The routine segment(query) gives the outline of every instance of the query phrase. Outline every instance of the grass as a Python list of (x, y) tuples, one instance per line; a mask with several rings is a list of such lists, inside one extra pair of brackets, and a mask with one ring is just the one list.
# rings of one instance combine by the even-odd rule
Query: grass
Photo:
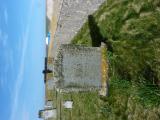
[(71, 110), (63, 109), (63, 116), (66, 117), (67, 120), (93, 120), (100, 119), (100, 114), (98, 110), (99, 110), (100, 105), (98, 97), (98, 92), (93, 92), (87, 93), (89, 92), (84, 92), (82, 93), (78, 93), (64, 94), (63, 97), (64, 102), (66, 100), (73, 100), (74, 104), (73, 105), (73, 109)]
[[(58, 116), (61, 116), (61, 119), (72, 120), (94, 120), (99, 119), (103, 120), (100, 115), (99, 109), (100, 105), (100, 99), (98, 97), (98, 92), (96, 91), (92, 92), (87, 92), (73, 93), (75, 92), (69, 93), (58, 93), (57, 103), (59, 101), (58, 105), (58, 109), (62, 109), (59, 112), (60, 115)], [(63, 107), (63, 103), (68, 100), (72, 100), (73, 102), (73, 109), (67, 109)], [(61, 108), (60, 106), (61, 103)]]
[[(160, 91), (157, 87), (157, 89), (153, 88), (156, 92), (156, 94), (151, 93), (150, 88), (151, 90), (150, 86), (139, 86), (132, 83), (130, 81), (124, 80), (119, 79), (115, 77), (111, 77), (110, 80), (109, 93), (109, 97), (101, 97), (98, 95), (98, 91), (91, 92), (61, 93), (57, 93), (57, 104), (58, 112), (59, 114), (61, 109), (61, 119), (70, 120), (107, 120), (105, 119), (112, 120), (128, 120), (132, 118), (132, 119), (137, 120), (159, 120), (160, 118), (160, 97), (157, 93), (159, 93)], [(73, 102), (73, 109), (65, 109), (63, 106), (64, 101), (68, 101), (66, 100), (72, 100)], [(61, 107), (60, 109), (60, 105), (61, 103)]]
[[(102, 106), (102, 113), (104, 116), (104, 117), (109, 119), (110, 120), (117, 120), (115, 119), (122, 120), (128, 120), (130, 116), (132, 119), (139, 120), (147, 120), (145, 119), (150, 118), (151, 114), (155, 117), (151, 119), (156, 120), (160, 119), (159, 113), (160, 107), (160, 96), (152, 93), (150, 92), (154, 90), (152, 90), (146, 86), (141, 86), (133, 85), (130, 81), (122, 80), (115, 78), (111, 78), (110, 83), (110, 87), (109, 92), (110, 96), (107, 98), (103, 98), (104, 103)], [(156, 92), (157, 93), (159, 93), (160, 91), (157, 87)]]
[[(89, 18), (78, 33), (73, 39), (71, 43), (76, 44), (88, 46), (94, 46), (97, 41), (97, 45), (105, 39), (108, 49), (109, 70), (110, 82), (109, 93), (109, 97), (103, 98), (98, 98), (101, 104), (97, 109), (100, 113), (101, 119), (116, 120), (159, 120), (160, 118), (160, 66), (159, 62), (160, 58), (160, 18), (160, 0), (150, 0), (146, 1), (142, 0), (106, 0), (101, 6), (93, 15), (92, 19), (93, 25)], [(94, 37), (92, 33), (98, 33), (98, 37)], [(95, 28), (97, 29), (90, 29)], [(97, 38), (104, 38), (100, 39)]]
[[(73, 39), (71, 44), (77, 44), (89, 46), (93, 46), (93, 42), (98, 44), (104, 40), (107, 44), (109, 52), (111, 52), (113, 56), (112, 59), (114, 59), (115, 64), (114, 73), (119, 76), (123, 79), (131, 80), (137, 82), (143, 83), (147, 82), (151, 84), (159, 84), (160, 77), (159, 62), (160, 57), (159, 56), (160, 52), (159, 48), (160, 44), (160, 8), (160, 4), (159, 0), (146, 1), (140, 0), (118, 0), (120, 1), (114, 0), (108, 0), (92, 15), (94, 20), (94, 24), (89, 24), (93, 21), (88, 20)], [(98, 35), (99, 37), (93, 37), (93, 33), (96, 36)], [(102, 38), (100, 39), (95, 39), (96, 38)]]

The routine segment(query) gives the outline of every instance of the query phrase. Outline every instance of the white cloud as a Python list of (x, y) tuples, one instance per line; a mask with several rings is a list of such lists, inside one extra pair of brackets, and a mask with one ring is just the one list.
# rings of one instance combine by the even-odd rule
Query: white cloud
[(0, 87), (1, 89), (2, 87), (2, 89), (7, 87), (7, 83), (8, 71), (9, 71), (10, 65), (9, 60), (10, 62), (8, 55), (7, 56), (8, 52), (7, 50), (5, 53), (4, 59), (5, 57), (6, 64), (3, 65), (2, 68), (3, 66), (3, 71), (1, 71), (2, 75), (0, 76), (2, 77), (1, 82), (2, 83)]
[(25, 105), (25, 103), (22, 108), (22, 113), (21, 120), (30, 120), (30, 114)]
[(4, 71), (0, 71), (0, 76), (1, 74), (0, 81), (0, 88), (4, 89), (2, 88), (4, 87), (6, 82), (6, 78), (7, 74), (5, 72), (8, 70), (9, 66), (8, 60), (9, 62), (8, 55), (9, 49), (7, 47), (8, 35), (5, 33), (0, 29), (0, 48), (1, 48), (5, 49), (4, 54), (4, 59), (6, 60), (7, 64), (6, 63), (3, 67), (2, 65)]
[(0, 77), (0, 88), (3, 89), (5, 80), (4, 79), (1, 75)]
[[(21, 87), (23, 82), (24, 72), (25, 62), (24, 64), (25, 60), (25, 56), (27, 48), (29, 35), (30, 25), (31, 21), (31, 17), (29, 17), (31, 15), (34, 5), (34, 0), (32, 0), (29, 11), (28, 16), (28, 22), (25, 32), (24, 30), (24, 34), (22, 36), (22, 42), (23, 40), (22, 46), (22, 50), (21, 48), (22, 52), (20, 65), (19, 72), (19, 73), (17, 77), (16, 84), (15, 82), (15, 87), (13, 93), (13, 101), (12, 105), (11, 112), (10, 120), (17, 120), (16, 117), (18, 110), (17, 112), (19, 105), (18, 107), (19, 99), (19, 95)], [(23, 119), (25, 120), (29, 120), (29, 118), (27, 119)]]
[(0, 89), (2, 89), (9, 90), (10, 88), (9, 84), (8, 86), (7, 83), (8, 81), (9, 83), (8, 79), (9, 81), (9, 77), (12, 77), (7, 75), (11, 73), (12, 72), (9, 72), (14, 70), (13, 65), (15, 64), (13, 62), (14, 58), (14, 54), (12, 50), (7, 46), (8, 47), (3, 48), (6, 50), (4, 51), (3, 52), (3, 59), (5, 60), (5, 64), (3, 64), (2, 69), (4, 69), (0, 71)]
[(12, 107), (11, 116), (10, 120), (16, 120), (15, 116), (17, 111), (19, 96), (19, 92), (21, 88), (23, 82), (24, 70), (25, 52), (26, 54), (27, 44), (28, 44), (27, 41), (28, 39), (29, 27), (24, 34), (22, 38), (23, 42), (22, 49), (23, 47), (22, 51), (21, 60), (19, 71), (19, 73), (15, 84), (14, 95)]
[(0, 28), (0, 45), (3, 45), (1, 46), (6, 47), (8, 38), (8, 34), (4, 33)]
[(8, 11), (7, 7), (3, 4), (1, 5), (0, 6), (0, 27), (2, 24), (7, 25), (8, 25), (8, 17), (9, 19)]
[(5, 24), (9, 23), (8, 22), (8, 11), (6, 7), (4, 10), (4, 16)]
[[(3, 24), (7, 25), (8, 23), (8, 12), (7, 8), (2, 5), (2, 7), (0, 9), (0, 15), (1, 13), (0, 18), (0, 45), (5, 46), (7, 45), (8, 34), (6, 32), (5, 34), (2, 28), (2, 24)], [(5, 25), (5, 27), (6, 27), (6, 26)]]

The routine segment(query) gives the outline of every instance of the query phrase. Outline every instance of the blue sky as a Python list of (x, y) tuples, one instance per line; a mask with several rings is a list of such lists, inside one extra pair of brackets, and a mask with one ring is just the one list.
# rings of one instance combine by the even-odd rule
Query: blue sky
[(45, 0), (0, 0), (0, 109), (0, 120), (38, 120), (38, 110), (43, 108), (44, 100), (44, 86), (42, 70), (44, 66), (45, 42)]

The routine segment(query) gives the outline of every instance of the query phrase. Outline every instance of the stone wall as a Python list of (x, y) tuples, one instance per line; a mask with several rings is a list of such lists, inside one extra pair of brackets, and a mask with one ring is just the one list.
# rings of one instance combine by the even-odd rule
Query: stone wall
[[(74, 36), (79, 30), (86, 20), (87, 20), (88, 16), (89, 15), (96, 11), (99, 7), (105, 0), (63, 0), (62, 5), (58, 22), (58, 24), (55, 35), (54, 36), (54, 40), (52, 52), (53, 56), (55, 56), (55, 54), (59, 45), (64, 44), (68, 44)], [(56, 1), (58, 0), (54, 0)]]
[(70, 45), (63, 45), (65, 44), (61, 45), (58, 53), (57, 58), (55, 61), (54, 66), (55, 79), (57, 79), (56, 87), (64, 89), (65, 88), (78, 88), (87, 89), (91, 87), (92, 89), (92, 87), (96, 89), (101, 87), (101, 49), (98, 47), (86, 47)]

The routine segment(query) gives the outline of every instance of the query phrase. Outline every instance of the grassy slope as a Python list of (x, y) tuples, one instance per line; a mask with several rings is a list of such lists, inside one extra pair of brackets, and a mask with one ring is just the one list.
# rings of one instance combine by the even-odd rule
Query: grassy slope
[[(146, 82), (149, 84), (158, 84), (160, 81), (160, 56), (159, 58), (160, 52), (160, 47), (159, 49), (160, 43), (160, 0), (148, 0), (149, 2), (146, 0), (108, 0), (108, 2), (105, 2), (100, 8), (94, 15), (95, 20), (102, 36), (103, 36), (110, 47), (109, 49), (112, 60), (110, 63), (115, 63), (111, 64), (113, 69), (111, 69), (111, 73), (115, 73), (122, 78), (138, 82)], [(91, 32), (88, 21), (82, 28), (72, 41), (73, 44), (82, 44), (90, 46), (92, 45), (92, 38), (90, 34)], [(97, 39), (97, 43), (101, 40)]]
[[(160, 120), (160, 91), (158, 87), (152, 86), (152, 84), (158, 84), (160, 79), (160, 64), (159, 66), (160, 58), (160, 19), (160, 0), (109, 0), (105, 2), (95, 14), (93, 15), (97, 24), (99, 31), (110, 47), (108, 53), (110, 65), (110, 94), (109, 98), (104, 98), (100, 108), (97, 110), (101, 111), (101, 115), (109, 120), (133, 120)], [(78, 44), (82, 45), (91, 46), (93, 41), (91, 35), (91, 31), (89, 26), (89, 22), (86, 22), (79, 32), (72, 41), (72, 44)], [(99, 41), (97, 38), (97, 44)], [(88, 99), (87, 95), (85, 99)]]

